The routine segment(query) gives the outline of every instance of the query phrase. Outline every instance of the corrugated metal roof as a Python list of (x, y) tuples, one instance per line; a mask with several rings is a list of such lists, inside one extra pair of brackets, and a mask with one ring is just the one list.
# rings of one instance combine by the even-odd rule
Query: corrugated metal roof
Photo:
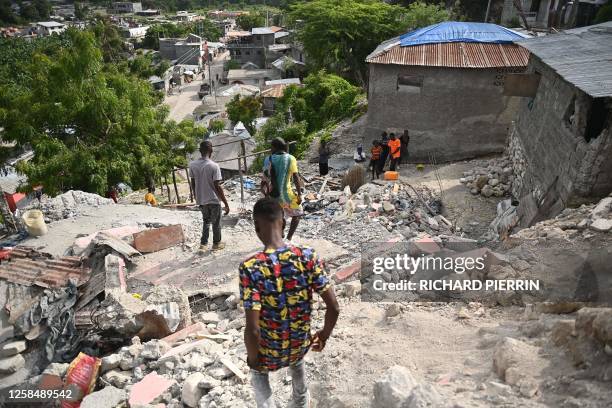
[(389, 64), (415, 66), (426, 66), (462, 68), (524, 67), (528, 64), (529, 53), (526, 49), (514, 44), (466, 43), (462, 42), (430, 44), (402, 47), (397, 40), (393, 42), (387, 42), (385, 47), (380, 47), (367, 57), (366, 62), (378, 64)]
[(10, 261), (3, 261), (0, 265), (0, 278), (15, 283), (27, 286), (35, 285), (47, 288), (65, 286), (70, 278), (74, 278), (78, 280), (78, 285), (85, 283), (89, 278), (91, 270), (83, 266), (79, 257), (64, 257), (57, 259), (52, 258), (50, 255), (41, 253), (31, 248), (25, 247), (15, 247), (10, 254)]
[(276, 98), (280, 98), (284, 95), (284, 91), (287, 86), (289, 85), (285, 84), (281, 84), (279, 85), (274, 85), (267, 89), (266, 89), (261, 93), (262, 97)]
[(592, 97), (612, 97), (612, 21), (586, 28), (570, 30), (563, 33), (545, 36), (522, 41), (519, 44), (536, 56), (553, 69), (563, 78)]

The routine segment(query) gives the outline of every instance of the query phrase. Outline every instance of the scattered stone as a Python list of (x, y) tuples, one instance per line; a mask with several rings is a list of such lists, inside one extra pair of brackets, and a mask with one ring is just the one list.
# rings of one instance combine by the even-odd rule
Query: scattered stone
[(0, 349), (0, 357), (9, 357), (20, 353), (26, 350), (26, 342), (22, 340), (18, 341), (14, 341), (3, 344)]
[(198, 388), (199, 387), (205, 390), (210, 390), (216, 387), (221, 385), (220, 381), (205, 374), (198, 384)]
[(590, 224), (590, 228), (595, 231), (602, 232), (607, 232), (611, 230), (612, 228), (612, 219), (597, 218)]
[(593, 209), (591, 212), (591, 217), (595, 219), (601, 218), (605, 218), (609, 215), (612, 210), (612, 197), (606, 197), (601, 200)]
[(43, 374), (46, 374), (58, 376), (58, 377), (63, 378), (65, 375), (70, 364), (66, 363), (52, 363), (47, 366), (43, 372)]
[(560, 346), (567, 344), (571, 336), (575, 336), (575, 320), (571, 319), (565, 319), (556, 322), (553, 326), (551, 332), (551, 339), (555, 345)]
[(112, 386), (108, 386), (100, 390), (86, 395), (83, 399), (80, 406), (82, 408), (113, 408), (125, 402), (127, 395), (125, 391)]
[(111, 370), (104, 374), (103, 374), (102, 378), (109, 383), (118, 388), (123, 388), (132, 382), (132, 377), (130, 372), (121, 371), (117, 370)]
[(387, 308), (385, 312), (385, 316), (388, 318), (396, 316), (400, 314), (401, 313), (401, 309), (400, 305), (396, 303), (391, 303)]
[(417, 384), (411, 391), (408, 397), (401, 406), (401, 408), (419, 408), (438, 407), (443, 406), (442, 398), (435, 388), (430, 384)]
[(358, 279), (354, 281), (348, 282), (344, 284), (344, 295), (347, 297), (351, 297), (359, 295), (361, 292), (361, 283)]
[(118, 354), (112, 354), (103, 357), (102, 356), (100, 369), (101, 373), (104, 373), (114, 369), (118, 367), (121, 361), (121, 356)]
[(402, 404), (409, 396), (411, 391), (417, 384), (409, 369), (405, 367), (396, 365), (388, 369), (384, 374), (382, 378), (375, 382), (373, 390), (374, 398), (372, 408), (400, 408)]
[(221, 319), (218, 313), (214, 312), (204, 312), (198, 314), (196, 319), (200, 322), (204, 323), (205, 324), (212, 324), (210, 323), (217, 324)]
[(184, 382), (182, 388), (182, 400), (183, 404), (193, 408), (198, 406), (199, 401), (203, 394), (203, 389), (199, 387), (200, 382), (206, 378), (203, 373), (197, 372), (188, 376)]
[(382, 208), (385, 213), (390, 213), (394, 211), (395, 211), (395, 206), (389, 202), (388, 201), (384, 201), (382, 204)]

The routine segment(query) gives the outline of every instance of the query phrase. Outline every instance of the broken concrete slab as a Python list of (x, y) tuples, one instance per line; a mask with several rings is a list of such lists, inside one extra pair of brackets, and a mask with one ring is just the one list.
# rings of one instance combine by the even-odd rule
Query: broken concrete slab
[(175, 344), (180, 341), (185, 339), (191, 335), (199, 332), (208, 333), (208, 329), (206, 325), (202, 322), (198, 322), (161, 339), (171, 346)]
[(26, 342), (22, 340), (20, 341), (14, 341), (3, 344), (0, 348), (0, 357), (9, 357), (20, 353), (26, 350)]
[(205, 350), (208, 354), (212, 354), (221, 353), (222, 349), (221, 346), (212, 340), (208, 339), (202, 339), (177, 346), (173, 348), (163, 355), (159, 360), (160, 363), (166, 361), (173, 359), (189, 352), (197, 348)]
[(198, 406), (200, 398), (201, 398), (204, 392), (202, 388), (198, 387), (200, 382), (205, 379), (205, 375), (199, 372), (195, 372), (188, 376), (184, 382), (181, 395), (182, 402), (189, 407), (194, 408)]
[(119, 239), (132, 235), (142, 230), (142, 228), (137, 225), (128, 225), (119, 227), (107, 229), (95, 232), (91, 234), (77, 238), (74, 243), (71, 249), (73, 255), (78, 256), (82, 254), (91, 242), (96, 236), (100, 232), (102, 232), (108, 235), (115, 237)]
[(240, 381), (244, 383), (245, 382), (247, 377), (246, 376), (239, 367), (234, 364), (229, 358), (223, 358), (220, 360), (222, 364), (232, 372)]
[(99, 391), (94, 392), (85, 396), (81, 402), (80, 408), (114, 408), (127, 400), (127, 394), (124, 390), (116, 388), (112, 386), (107, 386)]
[(173, 380), (169, 380), (159, 375), (155, 371), (148, 374), (140, 381), (132, 386), (129, 397), (129, 406), (144, 405), (149, 404), (161, 395), (176, 382)]
[(612, 230), (612, 219), (598, 218), (597, 218), (590, 224), (590, 228), (595, 231), (602, 232), (607, 232), (611, 230)]
[(109, 234), (103, 232), (99, 232), (84, 251), (82, 255), (83, 258), (88, 258), (95, 253), (100, 253), (100, 248), (105, 247), (109, 249), (108, 253), (114, 251), (127, 259), (130, 259), (135, 256), (141, 255), (141, 253), (124, 241)]
[(156, 252), (179, 244), (184, 242), (184, 236), (182, 227), (179, 223), (175, 225), (172, 225), (143, 231), (133, 234), (134, 242), (134, 246), (139, 252), (146, 253)]

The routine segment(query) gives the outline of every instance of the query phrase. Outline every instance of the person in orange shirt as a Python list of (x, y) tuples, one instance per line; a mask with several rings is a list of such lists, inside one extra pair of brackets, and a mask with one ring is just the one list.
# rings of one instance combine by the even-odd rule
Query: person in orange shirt
[(380, 172), (379, 167), (379, 161), (381, 160), (382, 148), (378, 140), (373, 140), (373, 146), (371, 149), (371, 157), (370, 164), (371, 170), (372, 180), (375, 178), (379, 178)]
[(157, 206), (157, 202), (155, 197), (153, 193), (153, 188), (149, 188), (147, 194), (145, 194), (144, 198), (145, 204), (156, 207)]
[(390, 139), (388, 143), (390, 155), (391, 155), (390, 168), (391, 171), (395, 171), (399, 162), (401, 155), (401, 140), (397, 139), (394, 133), (390, 133)]

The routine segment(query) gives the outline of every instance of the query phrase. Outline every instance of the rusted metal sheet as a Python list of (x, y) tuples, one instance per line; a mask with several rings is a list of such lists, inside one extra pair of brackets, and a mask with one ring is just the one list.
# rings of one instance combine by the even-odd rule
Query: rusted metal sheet
[(454, 42), (456, 43), (442, 43), (403, 47), (398, 44), (375, 55), (369, 57), (366, 61), (370, 63), (421, 66), (430, 66), (460, 68), (486, 68), (509, 67), (527, 67), (529, 56), (529, 51), (515, 44), (495, 44)]
[(76, 279), (79, 285), (85, 284), (89, 278), (91, 270), (83, 265), (79, 257), (64, 257), (57, 259), (52, 258), (51, 255), (38, 252), (32, 248), (24, 247), (17, 247), (12, 250), (9, 261), (3, 261), (0, 265), (0, 279), (4, 279), (11, 282), (27, 286), (35, 285), (46, 288), (52, 288), (65, 286), (70, 278)]
[(261, 95), (262, 97), (277, 98), (281, 98), (284, 94), (285, 89), (289, 85), (282, 84), (280, 85), (274, 85), (262, 91)]
[(172, 225), (143, 231), (133, 234), (134, 241), (133, 245), (139, 252), (146, 253), (155, 252), (178, 244), (184, 242), (184, 236), (181, 224)]

